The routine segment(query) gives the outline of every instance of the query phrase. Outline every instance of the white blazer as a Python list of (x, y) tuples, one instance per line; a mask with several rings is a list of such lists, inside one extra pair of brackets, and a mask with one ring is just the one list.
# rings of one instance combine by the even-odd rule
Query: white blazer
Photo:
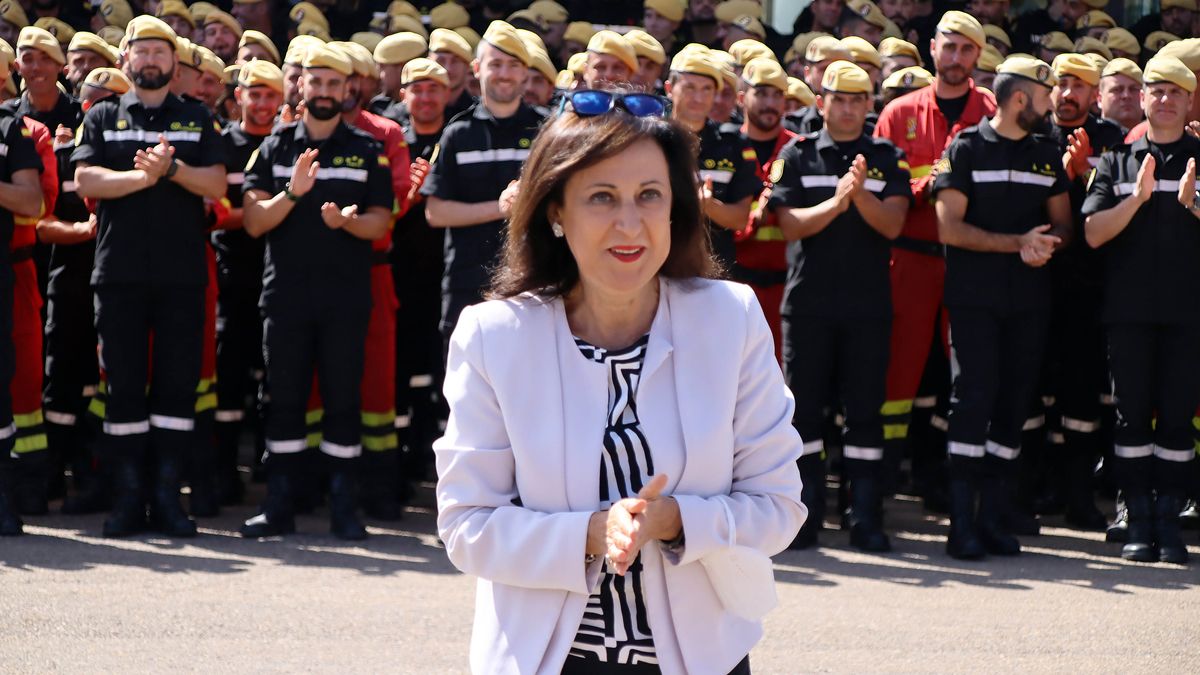
[[(479, 577), (470, 658), (473, 673), (559, 674), (579, 627), (588, 596), (600, 578), (602, 561), (584, 564), (588, 520), (599, 507), (600, 467), (608, 401), (607, 366), (587, 360), (575, 344), (561, 299), (545, 300), (528, 295), (515, 299), (485, 302), (465, 309), (452, 337), (444, 389), (451, 412), (445, 435), (436, 442), (438, 527), (452, 564), (465, 573)], [(662, 673), (726, 673), (745, 657), (762, 635), (761, 623), (743, 620), (724, 611), (699, 560), (728, 543), (732, 514), (738, 543), (772, 555), (786, 548), (807, 517), (796, 462), (803, 444), (791, 423), (794, 404), (775, 358), (772, 336), (751, 288), (730, 281), (663, 281), (636, 396), (639, 416), (657, 471), (670, 477), (665, 493), (677, 498), (686, 542), (675, 554), (651, 541), (641, 550), (646, 607)]]

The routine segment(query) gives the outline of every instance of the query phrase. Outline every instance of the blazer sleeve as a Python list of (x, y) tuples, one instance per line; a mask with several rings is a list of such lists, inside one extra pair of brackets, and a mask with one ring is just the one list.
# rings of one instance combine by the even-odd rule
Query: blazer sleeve
[(591, 512), (540, 512), (522, 506), (516, 483), (515, 458), (504, 422), (501, 405), (486, 370), (483, 345), (485, 338), (476, 307), (465, 309), (451, 338), (444, 390), (451, 411), (444, 436), (434, 444), (437, 469), (438, 531), (452, 563), (461, 571), (496, 583), (525, 588), (561, 590), (587, 594), (599, 578), (600, 564), (585, 565), (586, 538)]
[(729, 545), (731, 525), (735, 532), (735, 543), (773, 555), (783, 550), (791, 543), (807, 516), (807, 509), (801, 501), (801, 481), (796, 461), (802, 453), (802, 442), (792, 423), (794, 400), (784, 381), (775, 354), (773, 338), (762, 311), (750, 290), (745, 288), (747, 339), (742, 355), (733, 423), (734, 453), (730, 494), (716, 496), (674, 495), (680, 509), (684, 538), (682, 547), (663, 548), (667, 561), (679, 565), (690, 563)]

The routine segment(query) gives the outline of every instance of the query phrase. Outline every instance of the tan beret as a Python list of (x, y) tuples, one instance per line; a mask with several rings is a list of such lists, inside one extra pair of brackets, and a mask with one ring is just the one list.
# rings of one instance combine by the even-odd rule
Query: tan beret
[(610, 30), (602, 30), (593, 35), (587, 46), (587, 51), (615, 57), (627, 65), (633, 72), (638, 69), (637, 55), (633, 45), (620, 34)]
[(506, 21), (515, 26), (519, 24), (532, 26), (539, 30), (544, 31), (548, 30), (549, 26), (541, 16), (527, 9), (523, 9), (514, 12), (506, 17)]
[(360, 44), (373, 54), (374, 50), (382, 40), (383, 36), (377, 33), (368, 31), (361, 31), (353, 33), (350, 37), (350, 41)]
[(470, 16), (466, 9), (456, 3), (450, 2), (446, 2), (432, 8), (430, 12), (430, 23), (433, 28), (444, 28), (451, 29), (469, 24), (470, 20)]
[(1181, 39), (1174, 34), (1159, 30), (1149, 33), (1143, 41), (1143, 47), (1148, 50), (1156, 52), (1164, 48), (1167, 44), (1179, 41)]
[(540, 35), (532, 31), (525, 29), (517, 28), (516, 31), (518, 35), (526, 45), (527, 48), (534, 49), (532, 48), (546, 50), (545, 44)]
[(786, 94), (788, 87), (787, 75), (780, 64), (774, 58), (758, 57), (751, 60), (745, 64), (741, 77), (743, 81), (753, 87), (764, 86), (772, 86)]
[(1009, 57), (997, 67), (997, 75), (1010, 75), (1020, 77), (1049, 88), (1057, 85), (1057, 78), (1052, 68), (1042, 60), (1023, 57)]
[(983, 26), (986, 39), (993, 39), (1003, 44), (1011, 50), (1012, 44), (1010, 36), (1000, 27), (993, 24), (988, 24)]
[(1143, 81), (1146, 86), (1165, 82), (1177, 85), (1190, 93), (1195, 91), (1197, 82), (1196, 77), (1192, 70), (1177, 58), (1168, 56), (1155, 56), (1148, 61), (1143, 71)]
[(193, 26), (202, 24), (205, 18), (210, 12), (220, 9), (214, 4), (202, 0), (197, 2), (191, 3), (188, 7), (189, 12), (193, 20)]
[(764, 44), (758, 40), (748, 38), (737, 41), (730, 45), (728, 50), (734, 57), (739, 65), (744, 65), (754, 58), (769, 58), (773, 60), (777, 60), (774, 53)]
[(376, 78), (378, 74), (372, 55), (361, 46), (355, 43), (346, 41), (336, 41), (328, 44), (347, 57), (350, 61), (355, 75), (366, 78)]
[(755, 36), (761, 40), (766, 39), (766, 32), (764, 27), (760, 20), (746, 14), (738, 16), (729, 24)]
[(303, 61), (308, 49), (324, 44), (324, 41), (314, 36), (299, 34), (289, 42), (287, 49), (284, 56), (284, 64), (302, 65)]
[(237, 80), (239, 86), (247, 88), (258, 86), (267, 86), (281, 93), (284, 89), (283, 76), (281, 69), (273, 63), (259, 59), (255, 59), (241, 66)]
[(852, 36), (844, 37), (841, 41), (842, 46), (850, 52), (851, 60), (857, 64), (868, 64), (878, 68), (882, 68), (882, 59), (877, 49), (866, 40), (858, 36)]
[(95, 68), (88, 74), (83, 83), (85, 85), (105, 90), (118, 95), (125, 94), (133, 85), (122, 71), (116, 68), (109, 67)]
[(421, 13), (414, 5), (406, 0), (392, 0), (387, 7), (386, 14), (390, 16), (405, 14), (420, 19)]
[(98, 12), (102, 19), (109, 25), (115, 26), (119, 28), (125, 28), (132, 19), (134, 15), (129, 3), (125, 0), (103, 0), (100, 5)]
[(1181, 8), (1193, 12), (1197, 11), (1197, 0), (1161, 0), (1160, 7), (1162, 11), (1175, 8)]
[(475, 30), (468, 26), (464, 26), (453, 29), (453, 32), (457, 34), (465, 40), (470, 47), (473, 55), (482, 39), (482, 38)]
[(581, 21), (569, 22), (563, 37), (564, 41), (573, 41), (583, 45), (587, 44), (596, 31), (591, 22)]
[(265, 34), (257, 30), (247, 29), (242, 35), (239, 41), (239, 49), (248, 45), (257, 45), (267, 50), (271, 57), (272, 63), (279, 64), (281, 60), (280, 55), (277, 48), (269, 37)]
[(815, 95), (804, 81), (798, 78), (788, 76), (788, 88), (785, 97), (791, 99), (798, 101), (802, 106), (807, 107), (815, 104)]
[(430, 34), (419, 19), (406, 14), (392, 15), (389, 20), (389, 34), (400, 32), (410, 32), (415, 33), (428, 40)]
[(1157, 56), (1168, 56), (1176, 58), (1183, 62), (1185, 66), (1194, 72), (1200, 70), (1200, 39), (1193, 38), (1170, 42), (1163, 46), (1158, 52)]
[(685, 14), (686, 4), (680, 0), (645, 0), (644, 4), (644, 8), (653, 10), (669, 21), (678, 22), (682, 21)]
[(383, 37), (375, 48), (373, 54), (374, 59), (378, 65), (394, 65), (404, 63), (426, 54), (429, 50), (429, 46), (421, 36), (410, 32), (391, 34)]
[(305, 21), (297, 26), (296, 31), (298, 35), (308, 35), (319, 39), (323, 44), (331, 41), (332, 37), (327, 29), (318, 22)]
[(835, 61), (826, 68), (822, 81), (822, 87), (823, 91), (851, 94), (863, 93), (868, 95), (873, 93), (873, 86), (868, 73), (859, 66), (848, 61)]
[(987, 45), (982, 49), (976, 64), (976, 69), (983, 72), (994, 73), (1001, 62), (1003, 62), (1005, 57), (992, 45)]
[(982, 48), (986, 43), (986, 35), (980, 22), (972, 16), (962, 11), (952, 10), (944, 13), (937, 25), (937, 31), (941, 33), (954, 33), (959, 34), (975, 42), (978, 47)]
[(882, 29), (887, 28), (887, 18), (877, 5), (871, 0), (847, 0), (846, 4), (846, 8), (867, 22)]
[[(557, 2), (550, 0), (536, 0), (529, 5), (528, 10), (539, 16), (546, 22), (553, 24), (565, 23), (569, 18), (569, 13), (567, 9)], [(552, 80), (555, 78), (548, 78)]]
[(540, 48), (530, 46), (528, 50), (531, 61), (530, 69), (535, 70), (553, 84), (557, 76), (557, 70), (554, 66), (545, 50)]
[(634, 49), (637, 56), (647, 58), (659, 65), (664, 65), (667, 61), (667, 56), (660, 42), (650, 34), (640, 29), (632, 29), (625, 34), (626, 40), (630, 42)]
[[(147, 15), (140, 15), (129, 22), (123, 35), (130, 42), (147, 39), (159, 39), (167, 42), (174, 48), (177, 36), (172, 28), (160, 19)], [(115, 28), (115, 26), (107, 26), (98, 34), (107, 41), (103, 31), (108, 28)]]
[(314, 22), (323, 27), (327, 33), (330, 29), (330, 25), (328, 20), (320, 9), (315, 5), (310, 2), (302, 1), (295, 4), (289, 11), (288, 16), (292, 23), (299, 25), (308, 22)]
[(705, 76), (714, 80), (718, 92), (723, 88), (725, 79), (722, 66), (715, 62), (709, 53), (697, 50), (681, 51), (672, 60), (670, 68), (672, 72)]
[(1083, 15), (1076, 21), (1076, 30), (1084, 30), (1095, 27), (1104, 28), (1112, 28), (1117, 26), (1116, 22), (1110, 15), (1103, 11), (1094, 8)]
[(9, 23), (18, 28), (22, 28), (30, 24), (29, 23), (27, 16), (20, 3), (16, 0), (4, 0), (4, 2), (0, 2), (0, 19)]
[(933, 75), (920, 66), (912, 66), (899, 69), (887, 77), (882, 83), (881, 88), (885, 90), (894, 89), (919, 89), (933, 84)]
[(1076, 40), (1073, 46), (1073, 52), (1081, 54), (1098, 54), (1102, 56), (1107, 60), (1111, 60), (1113, 56), (1108, 47), (1102, 42), (1095, 38), (1085, 36)]
[(93, 33), (84, 31), (77, 31), (73, 37), (67, 49), (68, 52), (84, 50), (93, 52), (107, 59), (115, 66), (116, 60), (109, 49), (109, 45), (97, 35)]
[(813, 38), (806, 47), (804, 58), (809, 63), (817, 63), (829, 60), (849, 60), (851, 55), (847, 47), (839, 40), (831, 36), (821, 35)]
[(34, 26), (45, 30), (57, 39), (60, 45), (69, 44), (76, 32), (70, 25), (57, 18), (51, 17), (42, 17), (35, 21)]
[(917, 47), (913, 44), (902, 39), (889, 37), (882, 40), (878, 50), (881, 56), (885, 58), (899, 56), (905, 56), (914, 59), (917, 65), (923, 65), (923, 60)]
[(580, 52), (569, 57), (567, 64), (567, 69), (577, 76), (582, 76), (586, 68), (587, 58), (587, 52)]
[(1143, 82), (1143, 71), (1135, 62), (1127, 58), (1119, 57), (1112, 60), (1107, 64), (1102, 72), (1102, 79), (1108, 77), (1116, 75), (1123, 75), (1133, 80), (1140, 86)]
[(196, 27), (196, 21), (188, 7), (185, 3), (180, 0), (162, 0), (158, 7), (156, 14), (159, 18), (170, 16), (176, 16), (183, 19), (194, 28)]
[(747, 15), (760, 20), (762, 16), (762, 5), (754, 0), (727, 0), (718, 4), (714, 9), (714, 15), (717, 21), (725, 23), (733, 23), (738, 16)]
[(58, 39), (46, 30), (35, 26), (27, 26), (22, 28), (19, 34), (16, 47), (18, 52), (23, 48), (35, 49), (44, 53), (60, 65), (65, 65), (66, 59)]
[(452, 30), (444, 29), (435, 29), (430, 36), (428, 52), (448, 52), (469, 63), (473, 60), (474, 56), (470, 46), (462, 36)]
[(201, 45), (195, 45), (195, 50), (201, 56), (200, 70), (203, 74), (206, 72), (223, 81), (227, 81), (226, 64), (210, 49)]
[(331, 69), (347, 77), (351, 76), (354, 72), (353, 64), (345, 53), (326, 44), (308, 48), (303, 64), (304, 69), (313, 69), (326, 68)]
[(411, 60), (403, 67), (401, 78), (402, 87), (421, 80), (433, 80), (449, 88), (450, 84), (448, 73), (444, 67), (431, 59), (420, 57)]
[(231, 15), (219, 9), (208, 14), (203, 21), (204, 26), (215, 23), (223, 25), (240, 38), (242, 36), (243, 30), (239, 22)]
[(1074, 44), (1066, 34), (1060, 31), (1052, 31), (1043, 35), (1040, 43), (1040, 47), (1049, 51), (1062, 52), (1068, 52), (1074, 50)]
[(104, 26), (97, 31), (96, 35), (112, 47), (120, 47), (126, 40), (127, 36), (127, 32), (115, 26)]
[(1100, 79), (1102, 70), (1092, 61), (1080, 53), (1064, 53), (1057, 56), (1051, 65), (1054, 75), (1058, 78), (1069, 75), (1077, 78), (1092, 86), (1097, 85)]
[(506, 22), (497, 20), (491, 23), (482, 37), (483, 41), (521, 61), (526, 67), (530, 67), (530, 58), (524, 43), (516, 32), (515, 28)]

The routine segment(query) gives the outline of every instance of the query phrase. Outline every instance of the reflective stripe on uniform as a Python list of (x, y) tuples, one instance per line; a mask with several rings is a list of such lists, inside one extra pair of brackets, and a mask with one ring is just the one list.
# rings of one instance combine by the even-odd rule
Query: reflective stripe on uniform
[(844, 447), (843, 454), (845, 458), (850, 459), (866, 461), (881, 461), (883, 458), (883, 448), (864, 447), (848, 445)]
[(473, 164), (487, 162), (512, 161), (525, 161), (530, 153), (530, 149), (504, 148), (499, 149), (479, 150), (457, 152), (455, 156), (456, 162), (460, 165)]
[(1005, 169), (1003, 170), (976, 170), (971, 172), (972, 180), (977, 183), (1008, 183), (1027, 184), (1048, 187), (1054, 184), (1056, 177), (1025, 171)]
[(348, 459), (359, 457), (361, 454), (362, 448), (361, 444), (349, 445), (344, 445), (333, 443), (322, 439), (319, 446), (322, 452), (333, 457)]
[(912, 407), (917, 408), (932, 408), (936, 406), (937, 402), (937, 396), (926, 396), (924, 397), (920, 397), (913, 399)]
[(106, 142), (137, 141), (154, 144), (158, 144), (160, 134), (170, 142), (198, 142), (201, 137), (201, 131), (157, 131), (134, 129), (126, 129), (122, 130), (103, 130), (103, 138)]
[(717, 170), (700, 170), (700, 181), (711, 180), (716, 184), (726, 184), (730, 183), (733, 177), (733, 172)]
[(77, 184), (74, 180), (63, 181), (61, 189), (63, 193), (72, 193), (77, 191)]
[[(1173, 193), (1178, 192), (1179, 184), (1179, 180), (1156, 180), (1154, 192), (1164, 192)], [(1113, 184), (1113, 191), (1115, 195), (1120, 196), (1132, 195), (1136, 187), (1136, 182), (1125, 182)]]
[(823, 453), (824, 449), (823, 442), (824, 441), (820, 440), (803, 443), (802, 456), (804, 456)]
[(143, 420), (141, 421), (122, 423), (116, 423), (105, 421), (103, 424), (103, 430), (106, 435), (115, 436), (127, 436), (148, 433), (150, 429), (150, 424), (149, 420)]
[(948, 444), (948, 454), (972, 458), (982, 458), (986, 453), (986, 448), (982, 445), (971, 444), (952, 441)]
[(1022, 431), (1028, 431), (1040, 428), (1045, 425), (1045, 417), (1043, 414), (1038, 416), (1027, 419), (1023, 425)]
[[(356, 169), (345, 167), (322, 167), (318, 169), (315, 181), (339, 179), (365, 183), (368, 177), (368, 171), (364, 169)], [(288, 178), (292, 176), (293, 167), (289, 166), (273, 165), (273, 177), (278, 178)]]
[(306, 439), (286, 440), (272, 440), (268, 439), (266, 442), (268, 452), (278, 454), (288, 454), (301, 452), (307, 448), (307, 444)]
[(397, 415), (394, 421), (394, 428), (399, 429), (403, 429), (409, 427), (411, 423), (411, 419), (410, 415), (404, 414), (406, 415)]
[(947, 432), (949, 427), (947, 418), (935, 414), (931, 416), (930, 422), (930, 426), (942, 432)]
[(234, 173), (227, 173), (226, 176), (227, 184), (232, 185), (243, 185), (245, 176), (244, 172), (236, 172)]
[(840, 179), (838, 175), (805, 175), (800, 177), (803, 188), (831, 187), (836, 187)]
[(986, 445), (986, 451), (987, 453), (1005, 460), (1014, 460), (1018, 458), (1020, 454), (1020, 448), (1012, 448), (1001, 445), (993, 441), (988, 441)]
[(194, 428), (194, 419), (188, 418), (164, 415), (150, 414), (149, 424), (154, 427), (167, 430), (180, 431), (192, 431)]
[(1063, 416), (1061, 419), (1061, 425), (1066, 430), (1082, 433), (1093, 433), (1099, 429), (1099, 420), (1082, 420)]
[(426, 374), (419, 375), (414, 375), (410, 377), (409, 386), (412, 388), (419, 388), (432, 386), (434, 382), (432, 375)]
[(886, 182), (880, 179), (868, 178), (864, 180), (863, 187), (868, 191), (874, 193), (882, 192), (886, 186)]
[(50, 410), (44, 410), (44, 416), (46, 421), (55, 424), (63, 426), (71, 426), (75, 424), (78, 417), (74, 414), (61, 412)]
[(1148, 444), (1140, 446), (1130, 446), (1114, 445), (1114, 453), (1116, 457), (1126, 459), (1136, 459), (1150, 457), (1153, 453), (1153, 446)]
[(1188, 462), (1194, 457), (1195, 453), (1194, 449), (1180, 450), (1174, 450), (1165, 448), (1155, 445), (1153, 448), (1153, 454), (1156, 458), (1172, 462)]
[(235, 422), (244, 420), (245, 412), (242, 410), (222, 410), (218, 409), (215, 413), (215, 420), (218, 422)]

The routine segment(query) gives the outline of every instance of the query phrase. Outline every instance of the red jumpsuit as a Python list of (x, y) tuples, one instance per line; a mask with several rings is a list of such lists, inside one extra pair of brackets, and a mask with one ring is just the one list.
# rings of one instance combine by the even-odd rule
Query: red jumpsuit
[[(756, 228), (752, 223), (735, 235), (737, 267), (741, 270), (749, 271), (748, 280), (756, 295), (773, 335), (777, 358), (782, 364), (781, 307), (788, 264), (786, 253), (787, 243), (773, 213), (767, 210), (763, 225)], [(752, 206), (752, 211), (765, 202), (772, 183), (769, 176), (772, 165), (785, 145), (795, 137), (795, 133), (781, 127), (774, 150), (767, 162), (758, 164), (757, 174), (766, 187)], [(762, 274), (762, 281), (774, 275), (780, 279), (778, 283), (757, 283), (758, 272)], [(747, 133), (745, 122), (742, 128), (742, 135)]]
[[(892, 246), (891, 281), (893, 312), (886, 401), (883, 406), (885, 441), (907, 438), (909, 420), (935, 331), (942, 300), (945, 266), (938, 243), (936, 215), (931, 198), (934, 166), (950, 142), (961, 130), (975, 125), (995, 112), (995, 102), (990, 93), (979, 91), (971, 81), (965, 111), (951, 128), (936, 102), (936, 84), (905, 95), (889, 103), (881, 113), (875, 129), (875, 136), (888, 139), (906, 155), (910, 170), (913, 200), (900, 236)], [(944, 345), (948, 328), (943, 311), (941, 326)]]
[[(372, 242), (372, 307), (365, 350), (365, 364), (361, 387), (363, 433), (362, 440), (364, 450), (377, 452), (398, 449), (398, 439), (395, 429), (396, 311), (399, 305), (395, 292), (392, 274), (387, 258), (391, 237), (385, 236)], [(395, 122), (366, 111), (360, 111), (350, 126), (364, 131), (383, 144), (385, 157), (391, 170), (395, 200), (391, 222), (407, 211), (407, 195), (410, 185), (408, 148), (401, 128)], [(318, 387), (314, 386), (310, 395), (309, 410), (306, 420), (309, 431), (307, 439), (309, 447), (316, 447), (320, 441), (321, 404)]]
[[(33, 247), (36, 242), (36, 226), (40, 217), (14, 215), (14, 230), (11, 242), (14, 279), (14, 293), (12, 314), (15, 367), (10, 387), (16, 431), (13, 452), (19, 456), (46, 450), (48, 446), (42, 411), (43, 365), (43, 326), (40, 312), (43, 302), (39, 289), (35, 264), (32, 258)], [(26, 129), (22, 133), (31, 137), (44, 166), (39, 178), (43, 195), (41, 215), (52, 213), (58, 196), (57, 162), (53, 151), (53, 136), (46, 126), (28, 117), (24, 117)]]

